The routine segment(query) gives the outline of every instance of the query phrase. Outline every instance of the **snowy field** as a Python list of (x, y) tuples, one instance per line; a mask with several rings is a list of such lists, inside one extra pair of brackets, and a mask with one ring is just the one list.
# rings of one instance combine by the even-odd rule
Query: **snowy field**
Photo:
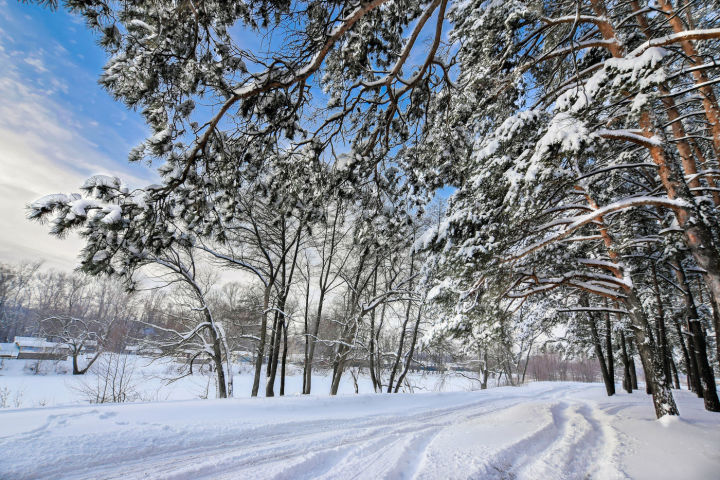
[(187, 400), (121, 404), (81, 405), (0, 410), (0, 479), (198, 479), (408, 478), (569, 479), (594, 478), (715, 479), (720, 468), (720, 415), (703, 411), (702, 402), (686, 392), (676, 393), (682, 416), (668, 421), (655, 421), (650, 397), (641, 392), (606, 397), (602, 384), (536, 383), (521, 387), (504, 387), (478, 391), (386, 395), (364, 394), (323, 395), (221, 400)]
[[(29, 360), (0, 360), (0, 407), (22, 408), (72, 405), (89, 403), (88, 390), (92, 390), (97, 383), (96, 371), (100, 369), (100, 360), (86, 375), (72, 376), (72, 362), (44, 361), (40, 362)], [(129, 354), (126, 378), (130, 401), (159, 401), (216, 398), (215, 375), (208, 372), (178, 378), (179, 365), (167, 359), (154, 360)], [(407, 376), (413, 392), (468, 391), (478, 389), (480, 385), (477, 381), (456, 374), (411, 373)], [(253, 378), (251, 364), (233, 364), (233, 373), (235, 397), (250, 397)], [(286, 380), (286, 392), (289, 396), (302, 392), (302, 369), (289, 364)], [(316, 371), (312, 381), (313, 392), (319, 395), (327, 394), (330, 390), (331, 377), (330, 372)], [(354, 394), (354, 385), (351, 375), (348, 371), (342, 378), (339, 393)], [(374, 390), (366, 370), (358, 379), (359, 393), (370, 393)], [(264, 369), (260, 392), (264, 392), (265, 370)], [(274, 391), (279, 392), (279, 372)]]

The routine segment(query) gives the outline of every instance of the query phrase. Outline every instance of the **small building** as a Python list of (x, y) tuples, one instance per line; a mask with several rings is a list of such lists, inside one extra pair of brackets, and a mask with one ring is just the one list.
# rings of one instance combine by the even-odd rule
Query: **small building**
[(139, 349), (140, 349), (139, 345), (126, 345), (124, 349), (124, 353), (128, 355), (138, 355)]
[(17, 359), (19, 352), (19, 347), (14, 343), (0, 343), (0, 359), (8, 358), (9, 359)]
[(236, 350), (231, 352), (231, 358), (233, 362), (250, 363), (254, 363), (254, 353), (242, 350)]
[(98, 349), (98, 342), (95, 340), (86, 340), (83, 344), (81, 351), (82, 354), (93, 354), (97, 353)]
[(57, 360), (64, 360), (69, 356), (69, 351), (66, 345), (59, 343), (46, 341), (44, 338), (34, 337), (19, 337), (15, 336), (14, 343), (18, 350), (17, 359)]

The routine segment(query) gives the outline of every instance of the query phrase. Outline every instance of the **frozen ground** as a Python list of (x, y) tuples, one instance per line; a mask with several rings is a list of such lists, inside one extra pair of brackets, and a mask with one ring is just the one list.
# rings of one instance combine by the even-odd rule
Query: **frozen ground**
[(720, 415), (703, 411), (702, 402), (685, 391), (676, 394), (683, 417), (665, 421), (655, 421), (649, 397), (640, 392), (606, 397), (601, 384), (537, 383), (522, 387), (506, 387), (474, 392), (325, 396), (216, 400), (197, 400), (0, 410), (0, 478), (15, 480), (37, 478), (138, 479), (345, 478), (410, 478), (573, 479), (592, 478), (715, 479), (720, 468)]

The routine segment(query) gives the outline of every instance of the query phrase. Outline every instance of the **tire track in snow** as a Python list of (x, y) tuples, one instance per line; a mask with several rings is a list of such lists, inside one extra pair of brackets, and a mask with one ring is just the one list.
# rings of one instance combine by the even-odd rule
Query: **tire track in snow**
[(555, 419), (556, 434), (550, 444), (540, 451), (521, 467), (512, 469), (518, 478), (548, 478), (554, 474), (556, 478), (566, 478), (567, 474), (577, 475), (577, 472), (587, 472), (596, 446), (599, 441), (597, 433), (593, 432), (592, 427), (585, 417), (579, 411), (578, 406), (563, 404), (563, 408), (557, 412), (552, 412)]
[(504, 445), (492, 452), (482, 462), (469, 476), (469, 478), (496, 479), (516, 479), (516, 471), (527, 463), (531, 462), (533, 458), (549, 448), (557, 434), (558, 428), (562, 428), (565, 417), (566, 403), (560, 402), (551, 404), (545, 413), (543, 420), (538, 426), (527, 434)]
[[(255, 445), (237, 445), (221, 448), (211, 448), (201, 453), (196, 452), (189, 457), (182, 454), (168, 458), (156, 463), (143, 459), (133, 468), (125, 464), (112, 466), (114, 471), (123, 471), (122, 475), (99, 476), (102, 478), (142, 478), (147, 475), (153, 478), (174, 479), (212, 477), (231, 471), (239, 473), (248, 468), (254, 470), (260, 466), (266, 469), (264, 478), (272, 478), (278, 473), (272, 467), (276, 464), (289, 466), (306, 457), (309, 450), (315, 456), (328, 456), (336, 459), (336, 449), (356, 446), (354, 455), (363, 460), (360, 468), (368, 467), (361, 449), (369, 441), (380, 439), (379, 446), (387, 454), (387, 444), (392, 440), (401, 441), (410, 435), (430, 429), (438, 429), (452, 426), (468, 408), (482, 410), (469, 416), (476, 417), (504, 410), (512, 405), (505, 399), (484, 399), (474, 404), (436, 410), (398, 419), (382, 417), (384, 421), (363, 419), (360, 423), (353, 421), (343, 425), (313, 422), (312, 426), (301, 422), (294, 423), (291, 429), (284, 425), (285, 431), (299, 431), (312, 429), (300, 435), (287, 433), (274, 436), (273, 441), (262, 441)], [(84, 473), (76, 478), (97, 478), (98, 471)], [(498, 403), (502, 406), (491, 409), (485, 407)], [(311, 428), (321, 426), (323, 431), (315, 431)], [(333, 468), (334, 475), (340, 474), (337, 468)], [(294, 478), (302, 478), (293, 467), (296, 472)]]
[[(82, 478), (102, 479), (121, 478), (125, 480), (140, 478), (192, 479), (201, 478), (241, 478), (252, 472), (259, 478), (371, 478), (420, 478), (433, 463), (427, 452), (446, 449), (448, 445), (435, 445), (439, 435), (451, 435), (457, 429), (492, 421), (510, 413), (517, 406), (544, 402), (550, 410), (547, 419), (528, 436), (519, 438), (492, 454), (483, 467), (465, 471), (471, 478), (484, 472), (499, 475), (482, 478), (515, 478), (502, 472), (514, 475), (526, 462), (517, 460), (519, 450), (543, 452), (553, 449), (552, 440), (567, 419), (564, 413), (569, 404), (554, 401), (586, 386), (549, 385), (545, 388), (508, 390), (509, 394), (502, 396), (486, 396), (479, 392), (475, 399), (444, 408), (430, 407), (424, 410), (416, 405), (408, 413), (366, 415), (358, 418), (294, 421), (261, 426), (231, 425), (221, 428), (217, 425), (192, 425), (164, 430), (162, 425), (155, 426), (149, 454), (138, 457), (137, 452), (143, 450), (142, 442), (125, 444), (114, 453), (111, 444), (106, 457), (101, 456), (61, 459), (60, 464), (47, 465), (37, 477), (28, 474), (11, 478)], [(573, 413), (576, 423), (599, 424), (588, 409)], [(35, 437), (36, 447), (48, 449), (58, 447), (56, 438)], [(130, 435), (129, 431), (105, 433), (105, 441), (117, 437)], [(136, 448), (135, 457), (131, 457), (124, 449)], [(83, 438), (67, 438), (69, 445)], [(97, 410), (83, 413), (95, 414)], [(477, 438), (481, 444), (485, 438)]]
[(548, 478), (565, 479), (576, 479), (579, 472), (585, 472), (585, 478), (621, 479), (628, 477), (615, 466), (615, 453), (612, 449), (614, 443), (609, 441), (608, 432), (593, 415), (593, 411), (587, 403), (569, 403), (561, 402), (561, 407), (552, 411), (555, 433), (550, 436), (551, 441), (539, 449), (535, 448), (534, 454), (522, 462), (516, 463), (508, 471), (509, 478), (526, 479)]
[[(237, 433), (246, 439), (219, 446), (190, 447), (170, 454), (158, 454), (133, 461), (116, 463), (110, 468), (93, 468), (80, 472), (69, 478), (124, 478), (160, 478), (171, 479), (212, 477), (229, 470), (235, 471), (259, 465), (269, 466), (274, 463), (286, 462), (295, 457), (301, 457), (309, 450), (326, 451), (352, 444), (359, 445), (378, 436), (386, 439), (392, 435), (407, 435), (433, 426), (447, 427), (467, 418), (476, 418), (507, 409), (538, 394), (522, 394), (511, 397), (493, 398), (481, 398), (468, 404), (422, 412), (398, 418), (381, 415), (341, 421), (331, 421), (295, 422), (248, 429)], [(548, 393), (555, 393), (560, 387), (547, 388)], [(277, 430), (268, 437), (262, 430)]]

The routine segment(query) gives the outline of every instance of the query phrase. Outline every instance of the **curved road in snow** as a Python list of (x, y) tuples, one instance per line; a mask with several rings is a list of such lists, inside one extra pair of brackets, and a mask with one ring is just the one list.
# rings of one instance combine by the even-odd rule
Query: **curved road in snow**
[(677, 394), (683, 418), (669, 421), (654, 421), (651, 400), (642, 392), (605, 397), (602, 385), (570, 383), (539, 383), (517, 388), (507, 387), (478, 392), (342, 396), (334, 398), (322, 396), (173, 402), (9, 410), (0, 411), (0, 478), (9, 480), (32, 479), (286, 479), (401, 479), (405, 478), (432, 479), (467, 478), (488, 479), (536, 479), (713, 478), (720, 469), (720, 415), (702, 411), (702, 401), (683, 391)]

